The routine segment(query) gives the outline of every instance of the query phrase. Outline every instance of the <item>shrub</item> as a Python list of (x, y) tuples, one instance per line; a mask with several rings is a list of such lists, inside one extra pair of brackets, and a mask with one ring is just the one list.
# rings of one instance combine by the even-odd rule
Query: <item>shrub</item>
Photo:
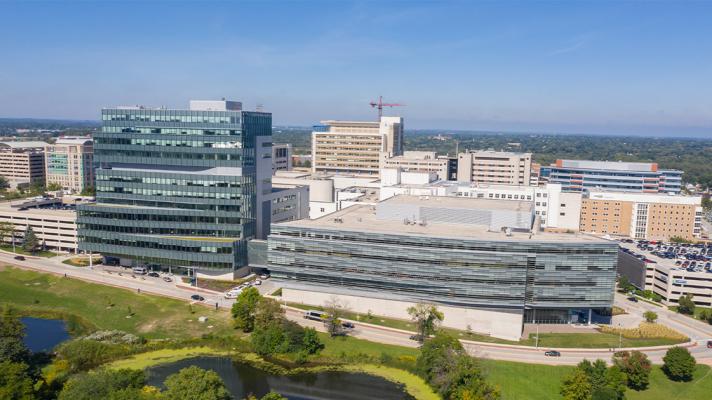
[(695, 310), (696, 306), (693, 300), (691, 293), (686, 295), (682, 296), (678, 299), (678, 312), (684, 314), (690, 315), (694, 315)]

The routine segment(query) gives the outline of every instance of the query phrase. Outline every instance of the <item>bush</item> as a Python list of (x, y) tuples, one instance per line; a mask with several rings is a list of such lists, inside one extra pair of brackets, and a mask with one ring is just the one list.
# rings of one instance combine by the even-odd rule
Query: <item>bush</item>
[(696, 361), (687, 349), (682, 347), (673, 347), (668, 350), (663, 358), (664, 363), (663, 370), (671, 380), (680, 381), (690, 381), (692, 378), (696, 363)]
[(57, 350), (59, 359), (67, 361), (71, 371), (75, 372), (92, 369), (107, 362), (132, 353), (131, 349), (123, 345), (118, 345), (83, 339), (78, 339), (62, 344)]
[(644, 316), (647, 322), (649, 323), (653, 323), (657, 320), (658, 316), (655, 312), (650, 311), (646, 311), (644, 314)]
[(101, 370), (97, 372), (86, 373), (78, 375), (70, 379), (59, 394), (58, 400), (84, 400), (105, 399), (114, 397), (139, 399), (140, 391), (146, 382), (146, 377), (143, 371), (130, 370), (129, 369), (115, 371), (109, 370)]
[(696, 306), (692, 298), (691, 293), (686, 295), (682, 296), (678, 299), (678, 312), (684, 314), (690, 315), (694, 315)]

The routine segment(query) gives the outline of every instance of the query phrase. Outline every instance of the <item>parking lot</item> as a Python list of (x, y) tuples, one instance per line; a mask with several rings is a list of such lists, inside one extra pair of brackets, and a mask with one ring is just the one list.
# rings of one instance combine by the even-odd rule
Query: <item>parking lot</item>
[(647, 263), (655, 262), (664, 264), (686, 270), (688, 272), (703, 272), (712, 273), (712, 244), (693, 244), (640, 240), (636, 241), (631, 239), (622, 239), (622, 250)]

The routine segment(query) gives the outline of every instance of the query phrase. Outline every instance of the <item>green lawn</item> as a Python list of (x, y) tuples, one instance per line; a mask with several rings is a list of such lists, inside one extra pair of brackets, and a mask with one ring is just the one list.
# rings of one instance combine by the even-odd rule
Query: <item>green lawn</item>
[[(703, 312), (708, 312), (706, 313), (712, 312), (712, 309), (707, 307), (696, 306), (695, 309), (694, 313), (694, 318), (700, 320), (702, 319), (700, 317)], [(678, 311), (678, 307), (676, 306), (670, 306), (669, 309), (677, 313)], [(681, 315), (685, 315), (692, 318), (693, 316), (684, 314), (679, 314)]]
[[(116, 329), (141, 335), (150, 338), (181, 338), (197, 337), (207, 333), (222, 334), (236, 334), (231, 325), (231, 320), (228, 312), (198, 305), (190, 307), (187, 302), (163, 297), (135, 293), (131, 291), (67, 278), (9, 267), (0, 267), (0, 304), (7, 303), (19, 309), (25, 315), (45, 315), (48, 310), (73, 314), (90, 323), (99, 329)], [(202, 323), (197, 321), (199, 316), (208, 316), (208, 323)], [(133, 314), (132, 318), (127, 318), (130, 308)]]
[[(490, 382), (499, 386), (502, 392), (502, 400), (554, 400), (561, 399), (559, 391), (562, 378), (572, 370), (572, 366), (550, 366), (502, 361), (482, 360), (482, 365)], [(656, 365), (651, 373), (650, 386), (647, 390), (638, 392), (630, 389), (626, 391), (626, 399), (631, 400), (706, 400), (712, 398), (712, 373), (710, 367), (702, 365), (697, 367), (693, 381), (687, 383), (671, 382)]]
[[(360, 321), (371, 324), (409, 331), (413, 332), (417, 331), (415, 325), (412, 321), (375, 315), (370, 315), (351, 312), (344, 312), (343, 318), (351, 320)], [(510, 344), (520, 344), (519, 342), (500, 339), (485, 335), (448, 328), (439, 328), (442, 330), (454, 336), (462, 339), (485, 342), (491, 343)], [(324, 308), (319, 306), (314, 306), (297, 303), (286, 303), (290, 306), (305, 310), (324, 310)]]
[[(605, 333), (540, 333), (539, 347), (566, 348), (619, 348), (619, 336), (615, 334)], [(643, 347), (678, 344), (686, 341), (664, 338), (649, 338), (631, 339), (622, 337), (622, 347)], [(529, 339), (521, 341), (521, 345), (535, 346), (535, 335), (530, 335)]]
[[(618, 335), (606, 333), (540, 333), (539, 347), (566, 348), (619, 348), (619, 339)], [(410, 321), (373, 315), (370, 316), (351, 312), (344, 312), (344, 318), (352, 320), (361, 321), (372, 324), (415, 332), (415, 324)], [(529, 339), (518, 341), (510, 341), (474, 333), (470, 333), (460, 330), (445, 328), (440, 329), (458, 338), (463, 339), (491, 343), (510, 344), (528, 346), (535, 346), (536, 342), (532, 335)], [(643, 339), (632, 339), (622, 338), (623, 347), (643, 347), (676, 344), (684, 341), (663, 338)], [(295, 303), (287, 303), (293, 307), (306, 310), (323, 310), (323, 307), (313, 306)]]
[[(16, 244), (15, 248), (15, 252), (19, 255), (28, 255), (40, 257), (45, 257), (47, 258), (55, 256), (59, 254), (54, 252), (48, 251), (36, 251), (35, 253), (31, 253), (24, 250), (20, 244)], [(0, 246), (0, 250), (8, 252), (13, 252), (13, 246), (5, 244)]]
[(320, 338), (325, 345), (325, 349), (320, 354), (326, 357), (333, 357), (364, 355), (371, 357), (379, 357), (383, 354), (387, 354), (395, 358), (404, 356), (416, 359), (420, 352), (419, 348), (414, 348), (377, 343), (351, 337), (347, 336), (342, 336), (331, 338), (328, 334), (319, 332)]
[[(68, 265), (78, 267), (86, 267), (90, 265), (89, 258), (85, 257), (77, 256), (79, 257), (73, 257), (62, 261), (62, 263)], [(102, 257), (92, 257), (92, 261), (93, 261), (92, 265), (98, 265), (102, 263)]]

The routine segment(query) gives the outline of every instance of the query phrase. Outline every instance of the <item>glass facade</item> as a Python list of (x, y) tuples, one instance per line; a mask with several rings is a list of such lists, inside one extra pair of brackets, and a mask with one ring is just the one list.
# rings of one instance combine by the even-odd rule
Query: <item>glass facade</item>
[(561, 184), (564, 191), (583, 191), (590, 188), (596, 188), (620, 191), (633, 192), (664, 193), (680, 193), (681, 189), (683, 172), (678, 170), (640, 171), (630, 171), (600, 170), (579, 168), (549, 166), (541, 168), (541, 177), (548, 177), (548, 182)]
[(359, 231), (342, 231), (300, 226), (273, 225), (268, 244), (268, 264), (273, 277), (292, 284), (345, 289), (356, 295), (380, 298), (393, 298), (411, 302), (424, 301), (459, 307), (471, 307), (540, 310), (561, 310), (565, 314), (572, 310), (604, 309), (612, 307), (618, 251), (616, 242), (586, 240), (566, 242), (526, 241), (500, 241), (452, 239)]
[(247, 264), (247, 241), (255, 236), (257, 198), (255, 156), (257, 137), (271, 135), (271, 114), (258, 112), (145, 109), (104, 109), (102, 113), (102, 130), (94, 136), (94, 164), (96, 171), (96, 203), (78, 206), (79, 250), (97, 252), (126, 266), (146, 265), (230, 272)]

